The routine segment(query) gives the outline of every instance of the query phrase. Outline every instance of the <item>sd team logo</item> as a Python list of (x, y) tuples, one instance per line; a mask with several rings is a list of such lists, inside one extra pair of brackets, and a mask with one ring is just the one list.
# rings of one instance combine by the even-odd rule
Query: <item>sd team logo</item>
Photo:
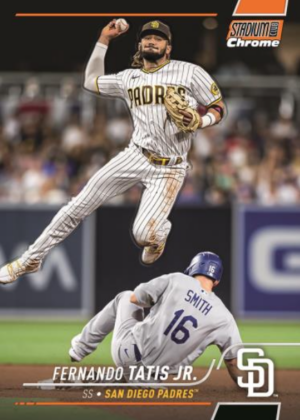
[[(248, 389), (248, 397), (270, 397), (274, 392), (274, 364), (272, 360), (263, 357), (264, 355), (264, 350), (257, 348), (247, 349), (243, 348), (238, 350), (237, 363), (238, 368), (242, 371), (247, 372), (247, 380), (242, 379), (246, 379), (240, 376), (237, 381), (238, 385), (242, 388)], [(258, 356), (249, 358), (245, 364), (244, 362), (244, 355), (250, 354), (248, 353)], [(268, 388), (264, 391), (260, 392), (259, 389), (265, 386)]]

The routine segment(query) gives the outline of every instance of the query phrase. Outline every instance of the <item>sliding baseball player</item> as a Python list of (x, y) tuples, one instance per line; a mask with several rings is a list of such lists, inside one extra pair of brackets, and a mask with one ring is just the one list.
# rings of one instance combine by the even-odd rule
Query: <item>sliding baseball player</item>
[[(79, 362), (85, 357), (94, 351), (108, 334), (113, 331), (111, 351), (115, 364), (124, 368), (124, 375), (127, 380), (131, 366), (169, 366), (173, 368), (190, 364), (202, 354), (208, 346), (214, 344), (218, 346), (222, 353), (227, 350), (224, 359), (230, 375), (236, 382), (240, 372), (237, 367), (237, 352), (242, 343), (237, 325), (232, 315), (219, 298), (212, 291), (218, 285), (221, 279), (223, 270), (222, 262), (219, 256), (210, 252), (201, 252), (195, 256), (184, 273), (173, 273), (159, 277), (147, 283), (142, 283), (133, 291), (126, 291), (119, 294), (83, 328), (82, 332), (73, 338), (69, 352), (72, 361)], [(151, 308), (149, 315), (144, 319), (144, 308)]]

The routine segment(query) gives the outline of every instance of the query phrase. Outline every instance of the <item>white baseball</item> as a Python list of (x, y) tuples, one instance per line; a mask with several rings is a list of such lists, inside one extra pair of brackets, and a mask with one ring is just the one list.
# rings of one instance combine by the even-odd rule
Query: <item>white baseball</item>
[(127, 21), (125, 19), (121, 18), (122, 19), (117, 19), (116, 21), (116, 25), (119, 26), (119, 27), (121, 31), (125, 31), (127, 29), (128, 25)]

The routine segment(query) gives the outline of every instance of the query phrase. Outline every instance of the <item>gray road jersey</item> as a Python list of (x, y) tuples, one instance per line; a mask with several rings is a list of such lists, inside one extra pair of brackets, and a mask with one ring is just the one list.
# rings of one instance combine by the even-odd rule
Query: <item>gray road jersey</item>
[(205, 70), (193, 64), (180, 61), (172, 60), (154, 71), (148, 71), (141, 69), (128, 69), (116, 74), (97, 77), (97, 84), (100, 95), (118, 97), (125, 99), (133, 118), (134, 129), (132, 140), (135, 144), (157, 153), (158, 155), (168, 157), (181, 156), (185, 159), (190, 148), (193, 134), (181, 132), (167, 116), (166, 110), (163, 104), (165, 92), (168, 86), (175, 86), (179, 92), (187, 99), (191, 107), (196, 109), (198, 103), (207, 106), (217, 102), (221, 99), (221, 94), (215, 82)]
[[(185, 360), (191, 362), (202, 354), (208, 345), (214, 344), (218, 346), (222, 352), (231, 345), (242, 343), (238, 328), (232, 315), (222, 302), (213, 292), (209, 293), (204, 291), (197, 280), (181, 273), (173, 273), (155, 279), (147, 283), (140, 284), (134, 292), (139, 302), (149, 306), (154, 303), (149, 314), (143, 322), (139, 322), (133, 329), (133, 334), (142, 355), (142, 360), (145, 365), (155, 365), (159, 366), (166, 365), (175, 366)], [(226, 360), (236, 357), (237, 348), (227, 353)]]

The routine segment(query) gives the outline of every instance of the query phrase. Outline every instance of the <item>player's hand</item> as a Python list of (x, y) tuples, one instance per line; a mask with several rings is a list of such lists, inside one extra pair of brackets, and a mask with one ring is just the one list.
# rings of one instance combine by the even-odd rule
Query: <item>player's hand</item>
[(191, 122), (193, 118), (192, 114), (186, 111), (180, 110), (179, 109), (179, 113), (183, 115), (183, 121), (184, 125), (188, 126)]
[(116, 24), (117, 19), (113, 19), (109, 24), (103, 28), (99, 39), (99, 42), (103, 43), (107, 46), (111, 40), (118, 37), (119, 36), (124, 33), (129, 29), (129, 25), (127, 25), (126, 29), (122, 30), (121, 31), (120, 25)]

